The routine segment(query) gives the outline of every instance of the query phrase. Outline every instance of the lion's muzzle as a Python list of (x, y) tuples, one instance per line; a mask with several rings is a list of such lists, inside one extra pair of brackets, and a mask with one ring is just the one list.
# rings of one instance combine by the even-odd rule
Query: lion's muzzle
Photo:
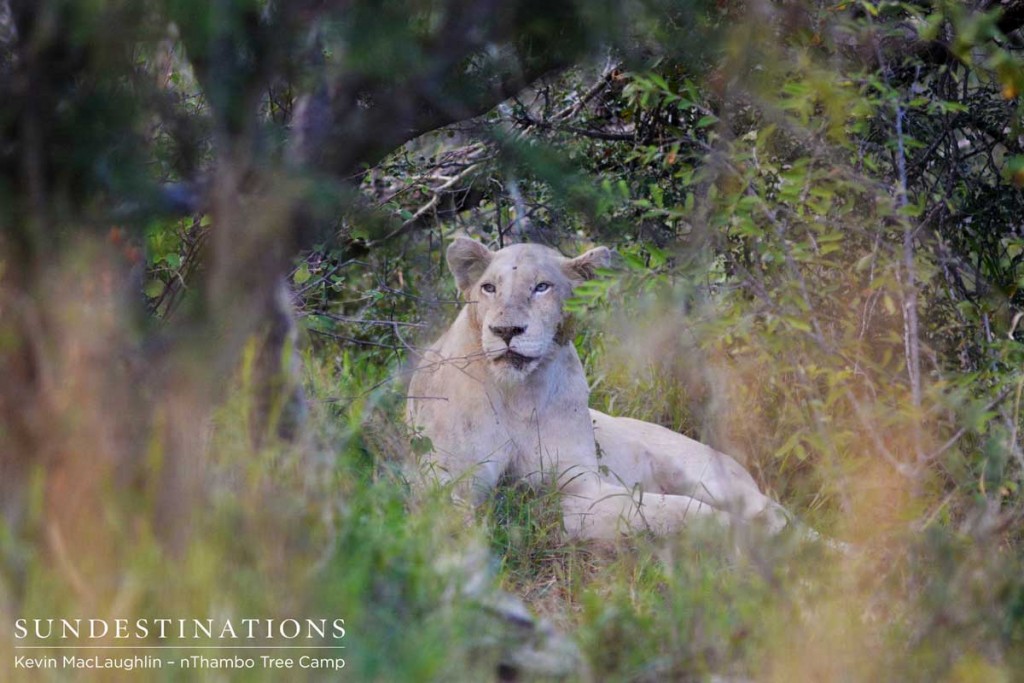
[(510, 350), (494, 359), (494, 363), (501, 363), (509, 365), (517, 370), (522, 370), (528, 365), (536, 359), (532, 357), (523, 355)]
[(495, 326), (491, 325), (489, 328), (492, 334), (502, 339), (509, 347), (513, 338), (526, 332), (526, 326)]

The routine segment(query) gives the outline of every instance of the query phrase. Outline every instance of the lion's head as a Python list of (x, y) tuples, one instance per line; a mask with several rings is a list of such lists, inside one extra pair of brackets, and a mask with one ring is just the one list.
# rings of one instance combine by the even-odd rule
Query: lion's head
[(610, 253), (606, 247), (598, 247), (572, 259), (564, 258), (555, 250), (537, 244), (520, 244), (509, 246), (495, 252), (468, 238), (457, 238), (447, 250), (447, 260), (461, 293), (468, 303), (470, 320), (474, 329), (479, 331), (481, 347), (496, 378), (510, 382), (522, 380), (556, 353), (560, 346), (572, 342), (562, 330), (564, 300), (569, 297), (575, 285), (594, 276), (596, 269), (609, 265)]

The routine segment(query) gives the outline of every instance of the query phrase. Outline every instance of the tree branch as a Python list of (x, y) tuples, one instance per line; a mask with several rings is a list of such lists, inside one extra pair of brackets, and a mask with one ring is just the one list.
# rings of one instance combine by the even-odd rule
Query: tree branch
[(349, 180), (406, 142), (445, 125), (480, 116), (540, 78), (570, 65), (575, 54), (543, 42), (544, 36), (517, 35), (515, 25), (501, 25), (502, 18), (514, 12), (516, 4), (469, 0), (452, 4), (447, 25), (438, 31), (438, 39), (420, 46), (427, 57), (418, 72), (403, 74), (396, 80), (382, 80), (355, 73), (346, 73), (303, 98), (293, 120), (292, 163)]

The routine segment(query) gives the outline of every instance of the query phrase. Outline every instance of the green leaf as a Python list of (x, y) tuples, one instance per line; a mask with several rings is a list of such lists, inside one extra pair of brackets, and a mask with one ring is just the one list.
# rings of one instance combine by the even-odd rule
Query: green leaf
[(803, 436), (803, 431), (796, 431), (791, 434), (784, 444), (777, 449), (775, 454), (778, 458), (786, 455), (794, 449), (799, 443)]
[(415, 436), (410, 439), (410, 446), (414, 454), (418, 456), (422, 456), (433, 451), (434, 447), (429, 437), (418, 435), (420, 436)]
[(805, 332), (811, 332), (812, 328), (809, 322), (802, 319), (790, 316), (784, 316), (784, 320), (791, 326), (796, 329)]
[(154, 279), (147, 282), (143, 290), (146, 296), (150, 298), (155, 298), (161, 295), (165, 288), (165, 284), (161, 281), (157, 279)]

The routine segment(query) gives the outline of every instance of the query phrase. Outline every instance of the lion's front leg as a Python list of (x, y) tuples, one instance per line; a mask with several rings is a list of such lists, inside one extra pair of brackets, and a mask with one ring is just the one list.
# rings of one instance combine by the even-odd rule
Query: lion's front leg
[(486, 451), (481, 449), (469, 450), (461, 450), (435, 447), (433, 451), (427, 454), (416, 465), (414, 474), (410, 481), (416, 488), (449, 487), (454, 502), (469, 507), (478, 507), (486, 501), (507, 468), (510, 459), (507, 444), (497, 449)]

